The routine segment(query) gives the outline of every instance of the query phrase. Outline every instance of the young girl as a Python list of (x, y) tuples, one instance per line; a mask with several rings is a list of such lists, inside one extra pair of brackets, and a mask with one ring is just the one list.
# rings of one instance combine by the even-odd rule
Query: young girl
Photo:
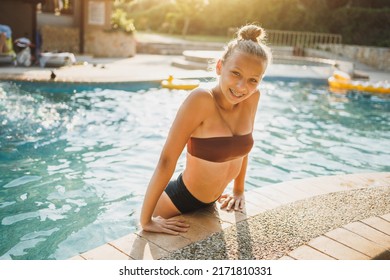
[[(254, 25), (248, 25), (241, 28), (238, 32), (237, 38), (228, 43), (221, 59), (216, 64), (216, 72), (219, 77), (218, 84), (210, 90), (198, 88), (191, 92), (181, 106), (171, 127), (157, 166), (148, 186), (145, 196), (140, 220), (143, 230), (153, 232), (161, 232), (171, 234), (176, 234), (187, 231), (189, 226), (182, 220), (174, 216), (208, 206), (219, 200), (221, 207), (229, 211), (242, 209), (244, 202), (244, 185), (248, 159), (248, 155), (253, 145), (252, 134), (255, 116), (260, 95), (258, 88), (271, 57), (270, 51), (261, 41), (265, 35), (261, 27)], [(187, 144), (187, 149), (185, 170), (175, 181), (169, 181), (175, 170), (177, 160)], [(234, 179), (233, 194), (222, 194), (226, 187)]]

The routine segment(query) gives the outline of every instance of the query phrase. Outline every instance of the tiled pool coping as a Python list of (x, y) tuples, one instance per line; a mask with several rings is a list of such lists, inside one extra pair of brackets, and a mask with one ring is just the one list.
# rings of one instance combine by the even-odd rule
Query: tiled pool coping
[(309, 260), (330, 260), (339, 259), (358, 260), (383, 259), (390, 260), (390, 213), (380, 216), (375, 216), (359, 221), (347, 224), (340, 228), (335, 229), (326, 233), (295, 249), (280, 259), (285, 260)]
[[(353, 174), (321, 177), (290, 181), (272, 185), (246, 192), (246, 211), (231, 213), (216, 208), (204, 210), (183, 216), (191, 226), (187, 233), (175, 236), (138, 231), (71, 258), (73, 260), (132, 260), (169, 259), (175, 251), (182, 249), (206, 239), (212, 235), (226, 230), (250, 219), (260, 214), (301, 200), (310, 199), (323, 195), (346, 192), (355, 190), (384, 188), (388, 194), (390, 190), (390, 172), (376, 173)], [(365, 219), (349, 222), (341, 227), (323, 233), (303, 245), (293, 249), (279, 259), (390, 259), (390, 213), (386, 207), (383, 214), (366, 217)], [(321, 223), (321, 216), (318, 216), (318, 223)], [(352, 207), (359, 207), (359, 205), (352, 205)]]

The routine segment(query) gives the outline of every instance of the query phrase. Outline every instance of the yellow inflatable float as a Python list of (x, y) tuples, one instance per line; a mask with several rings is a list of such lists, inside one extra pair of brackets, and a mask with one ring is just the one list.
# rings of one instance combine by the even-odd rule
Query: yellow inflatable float
[(331, 90), (333, 89), (337, 91), (344, 90), (346, 91), (351, 90), (361, 91), (374, 93), (385, 94), (390, 94), (390, 83), (386, 81), (382, 81), (374, 83), (366, 81), (353, 81), (350, 76), (346, 73), (341, 71), (335, 71), (333, 75), (328, 78), (328, 83)]
[(176, 79), (171, 75), (170, 75), (167, 80), (163, 80), (161, 83), (161, 85), (163, 88), (174, 89), (191, 90), (199, 86), (199, 80), (186, 80)]

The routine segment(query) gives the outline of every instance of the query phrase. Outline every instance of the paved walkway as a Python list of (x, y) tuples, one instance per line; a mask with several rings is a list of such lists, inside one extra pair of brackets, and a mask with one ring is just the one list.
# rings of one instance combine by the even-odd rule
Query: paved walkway
[[(98, 82), (160, 81), (171, 75), (177, 78), (198, 78), (214, 76), (215, 73), (201, 70), (185, 70), (172, 66), (172, 62), (180, 58), (180, 56), (168, 55), (158, 55), (138, 54), (131, 58), (95, 58), (87, 56), (77, 56), (77, 65), (53, 68), (27, 67), (17, 67), (0, 65), (0, 80), (7, 80), (50, 81), (51, 71), (55, 71), (56, 76), (55, 82), (81, 82), (85, 83)], [(311, 66), (299, 65), (273, 64), (267, 70), (266, 77), (297, 78), (308, 78), (325, 80), (332, 74), (334, 69), (329, 66)], [(154, 34), (143, 33), (138, 39), (142, 43), (170, 43), (172, 44), (195, 43), (191, 41)], [(353, 62), (355, 69), (368, 74), (371, 82), (381, 81), (390, 79), (390, 73), (377, 70), (371, 67), (361, 63)]]
[[(176, 78), (193, 78), (216, 77), (215, 73), (202, 70), (186, 70), (170, 65), (180, 56), (170, 56), (158, 55), (138, 54), (134, 57), (130, 58), (105, 58), (77, 57), (79, 65), (68, 66), (57, 68), (24, 67), (4, 66), (0, 66), (0, 80), (11, 80), (34, 81), (86, 83), (103, 82), (121, 82), (144, 81), (160, 81), (172, 75)], [(266, 73), (265, 78), (293, 78), (317, 79), (325, 81), (332, 75), (334, 69), (330, 66), (309, 66), (301, 65), (271, 64)], [(364, 72), (368, 74), (371, 82), (389, 80), (390, 73), (379, 71), (365, 66)], [(55, 80), (51, 80), (51, 70), (56, 74)]]
[[(172, 62), (180, 56), (172, 56), (139, 54), (132, 58), (116, 59), (112, 58), (108, 59), (84, 57), (80, 57), (79, 62), (84, 61), (88, 63), (72, 66), (61, 67), (55, 69), (51, 68), (29, 67), (29, 68), (9, 66), (0, 67), (0, 79), (5, 80), (42, 81), (53, 82), (51, 79), (51, 71), (54, 71), (56, 75), (54, 82), (80, 82), (86, 83), (101, 82), (120, 82), (143, 81), (156, 81), (166, 79), (170, 74), (177, 78), (198, 78), (215, 76), (215, 73), (202, 70), (186, 70), (171, 66)], [(319, 79), (326, 79), (332, 73), (330, 67), (309, 67), (289, 65), (272, 65), (267, 72), (267, 76), (272, 77), (281, 77), (300, 78), (305, 77)]]

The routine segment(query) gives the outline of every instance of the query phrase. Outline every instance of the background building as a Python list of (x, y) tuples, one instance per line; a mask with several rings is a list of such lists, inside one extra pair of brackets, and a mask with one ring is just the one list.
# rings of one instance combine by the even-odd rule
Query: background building
[(29, 38), (36, 47), (35, 52), (71, 52), (77, 54), (87, 54), (95, 56), (114, 57), (127, 57), (135, 55), (135, 41), (132, 34), (112, 29), (111, 24), (111, 17), (113, 9), (113, 0), (0, 0), (0, 9), (1, 13), (0, 24), (5, 24), (10, 26), (13, 32), (13, 39), (24, 37)]

